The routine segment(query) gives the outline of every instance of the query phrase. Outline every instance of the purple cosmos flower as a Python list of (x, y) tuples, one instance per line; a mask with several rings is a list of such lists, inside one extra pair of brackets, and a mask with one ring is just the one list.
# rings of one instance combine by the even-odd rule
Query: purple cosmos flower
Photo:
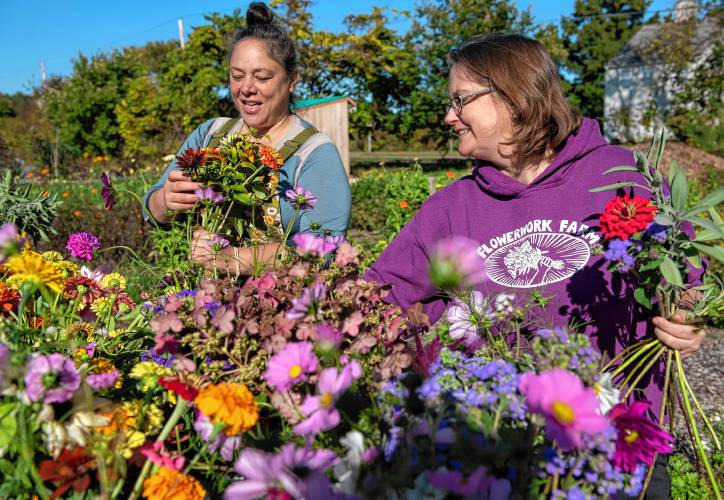
[(210, 239), (210, 243), (213, 251), (218, 252), (223, 249), (228, 247), (230, 243), (227, 239), (219, 235), (215, 234)]
[(474, 287), (488, 280), (483, 265), (483, 261), (477, 253), (478, 244), (467, 238), (458, 236), (444, 240), (438, 243), (432, 253), (429, 271), (430, 279), (435, 286), (444, 290), (451, 290), (468, 287)]
[(318, 367), (318, 361), (314, 353), (314, 349), (311, 342), (290, 342), (285, 345), (280, 352), (270, 358), (264, 377), (268, 384), (273, 386), (280, 391), (286, 391), (296, 384), (303, 381), (307, 380), (307, 374), (315, 372)]
[(296, 482), (291, 472), (285, 469), (277, 459), (275, 455), (251, 448), (247, 448), (242, 451), (234, 466), (235, 469), (244, 479), (233, 483), (225, 490), (224, 496), (225, 500), (254, 500), (260, 498), (274, 497), (277, 493), (286, 492), (298, 498), (300, 492), (296, 490)]
[(306, 469), (314, 471), (323, 472), (338, 462), (337, 455), (332, 451), (324, 449), (319, 449), (315, 450), (308, 447), (299, 448), (293, 443), (286, 443), (280, 450), (276, 459), (280, 465), (293, 472), (296, 469)]
[(70, 235), (67, 241), (66, 249), (70, 252), (72, 257), (73, 257), (90, 261), (94, 258), (95, 251), (100, 248), (100, 243), (98, 237), (86, 232), (79, 232)]
[(635, 263), (635, 259), (628, 252), (628, 248), (632, 246), (632, 241), (628, 240), (612, 239), (609, 243), (608, 248), (604, 254), (605, 258), (610, 261), (620, 263), (619, 270), (626, 273)]
[(637, 401), (627, 408), (625, 404), (618, 404), (611, 409), (609, 416), (618, 433), (615, 454), (613, 460), (614, 465), (625, 472), (633, 472), (639, 463), (651, 466), (657, 453), (662, 454), (672, 453), (673, 436), (663, 430), (654, 422), (644, 416), (650, 404), (646, 401)]
[(115, 203), (115, 195), (116, 193), (111, 181), (109, 174), (105, 171), (101, 176), (101, 181), (103, 185), (101, 191), (101, 195), (104, 201), (104, 209), (110, 211), (114, 207)]
[(224, 201), (224, 197), (223, 194), (214, 192), (212, 188), (206, 187), (207, 188), (199, 189), (195, 190), (194, 192), (198, 201), (203, 202), (201, 203), (207, 202), (211, 204), (218, 204)]
[(317, 202), (317, 198), (310, 192), (305, 190), (302, 185), (298, 185), (296, 189), (289, 189), (285, 191), (285, 195), (294, 209), (305, 210), (311, 210)]
[(319, 303), (323, 298), (326, 292), (326, 286), (320, 283), (316, 283), (309, 287), (305, 288), (301, 298), (293, 299), (292, 304), (292, 308), (287, 314), (287, 318), (294, 320), (302, 319), (308, 315), (316, 315), (316, 311)]
[(491, 500), (496, 499), (505, 499), (509, 497), (512, 489), (510, 483), (504, 479), (498, 479), (492, 476), (488, 476), (486, 466), (479, 466), (466, 478), (461, 471), (428, 471), (427, 476), (429, 483), (436, 488), (445, 491), (453, 493), (462, 497), (488, 498)]
[(453, 339), (460, 340), (465, 344), (470, 346), (475, 344), (479, 339), (478, 333), (483, 323), (491, 317), (492, 313), (486, 305), (485, 297), (480, 291), (472, 291), (469, 298), (464, 301), (456, 297), (453, 301), (447, 312), (448, 318), (450, 325), (449, 331), (450, 335)]
[(27, 396), (31, 401), (36, 402), (41, 400), (45, 403), (61, 403), (69, 400), (73, 395), (80, 385), (81, 379), (74, 362), (59, 353), (48, 355), (36, 355), (29, 361), (24, 378)]
[(335, 349), (340, 346), (344, 338), (343, 333), (338, 329), (326, 323), (322, 323), (317, 326), (316, 339), (317, 343), (322, 347), (326, 349)]
[(101, 373), (88, 375), (86, 378), (86, 381), (91, 388), (95, 390), (103, 390), (111, 388), (115, 385), (119, 378), (119, 374), (118, 370), (114, 370), (109, 373)]
[(316, 396), (307, 395), (300, 409), (307, 419), (294, 426), (294, 431), (300, 435), (309, 436), (334, 428), (339, 424), (340, 415), (334, 404), (337, 400), (350, 386), (354, 380), (361, 375), (361, 367), (357, 361), (352, 360), (339, 371), (335, 368), (329, 368), (322, 371), (319, 376)]
[(295, 244), (297, 254), (303, 257), (308, 256), (321, 258), (325, 256), (336, 249), (337, 245), (333, 239), (320, 237), (310, 233), (297, 233), (292, 238), (292, 240)]
[(555, 440), (563, 451), (567, 451), (576, 448), (581, 448), (583, 444), (583, 434), (591, 434), (600, 433), (609, 428), (608, 419), (598, 414), (598, 400), (594, 390), (586, 387), (576, 375), (563, 369), (552, 369), (539, 374), (527, 373), (522, 376), (519, 383), (519, 391), (525, 395), (530, 412), (541, 414), (546, 417), (546, 433), (549, 438)]
[(209, 451), (214, 454), (218, 449), (220, 456), (226, 461), (230, 463), (233, 459), (234, 452), (242, 446), (242, 440), (240, 435), (234, 436), (227, 436), (222, 429), (213, 440), (209, 441), (214, 430), (214, 426), (209, 419), (200, 412), (196, 411), (196, 419), (194, 423), (194, 429), (199, 433), (203, 440), (207, 442)]

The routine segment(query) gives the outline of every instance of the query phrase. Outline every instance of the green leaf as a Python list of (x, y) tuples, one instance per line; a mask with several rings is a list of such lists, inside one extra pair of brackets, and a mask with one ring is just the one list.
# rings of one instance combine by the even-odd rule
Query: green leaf
[(689, 214), (694, 214), (702, 212), (707, 211), (711, 208), (716, 206), (724, 202), (724, 187), (721, 187), (716, 190), (710, 193), (701, 200), (684, 214), (682, 215), (686, 216)]
[(643, 265), (639, 268), (639, 272), (644, 272), (649, 271), (654, 269), (658, 269), (662, 262), (662, 259), (656, 259), (658, 260), (651, 261)]
[(662, 214), (657, 214), (654, 219), (655, 220), (653, 221), (662, 226), (673, 226), (674, 222), (672, 218), (670, 216)]
[(672, 185), (673, 183), (674, 178), (678, 172), (678, 164), (677, 162), (672, 160), (670, 164), (670, 166), (668, 176), (668, 181), (669, 185)]
[(719, 237), (724, 237), (724, 233), (723, 229), (715, 224), (710, 220), (695, 216), (692, 215), (686, 218), (685, 220), (689, 221), (696, 225), (714, 233), (719, 235)]
[(251, 193), (235, 193), (233, 196), (234, 200), (244, 205), (246, 205), (250, 206), (254, 204), (253, 202)]
[(680, 272), (677, 266), (671, 258), (665, 256), (660, 266), (660, 270), (663, 276), (669, 284), (674, 286), (683, 287), (684, 285)]
[(636, 288), (634, 291), (634, 297), (637, 302), (643, 306), (648, 309), (652, 309), (652, 304), (650, 299), (643, 288)]
[(722, 218), (719, 214), (717, 210), (712, 207), (708, 209), (708, 213), (711, 218), (711, 219), (715, 224), (720, 225), (724, 224), (724, 220)]
[(610, 169), (604, 172), (604, 176), (606, 174), (617, 172), (627, 171), (634, 172), (639, 172), (639, 168), (632, 166), (619, 166)]
[(716, 247), (699, 243), (694, 242), (693, 244), (696, 248), (710, 256), (718, 260), (724, 264), (724, 248), (720, 246), (716, 246)]
[(625, 187), (640, 186), (636, 183), (632, 182), (621, 182), (617, 183), (599, 187), (589, 189), (589, 192), (601, 192), (610, 190), (614, 190)]
[(665, 128), (662, 128), (659, 138), (659, 142), (655, 160), (654, 166), (658, 171), (661, 157), (662, 157), (666, 141), (666, 135)]
[(719, 231), (715, 232), (706, 229), (698, 232), (696, 234), (695, 242), (700, 242), (713, 241), (721, 238), (721, 234)]
[(702, 260), (697, 250), (692, 244), (684, 248), (684, 252), (692, 266), (698, 269), (700, 269), (702, 265)]
[(14, 403), (10, 402), (11, 403), (5, 403), (0, 405), (0, 449), (7, 447), (12, 442), (17, 429), (17, 422), (14, 411)]
[(689, 190), (686, 175), (683, 169), (679, 169), (674, 176), (671, 187), (671, 195), (674, 208), (680, 212), (686, 210), (688, 203), (688, 198)]

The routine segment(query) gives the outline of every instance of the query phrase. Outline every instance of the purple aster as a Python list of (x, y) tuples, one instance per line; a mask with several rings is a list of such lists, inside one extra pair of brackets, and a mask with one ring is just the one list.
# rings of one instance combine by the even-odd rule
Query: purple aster
[(278, 493), (286, 491), (297, 498), (301, 492), (296, 489), (296, 482), (292, 473), (282, 466), (276, 455), (251, 448), (246, 448), (241, 453), (234, 466), (235, 470), (242, 476), (243, 480), (232, 483), (225, 491), (224, 496), (225, 500), (254, 500), (260, 498), (274, 497)]
[(666, 240), (668, 235), (671, 230), (671, 227), (661, 225), (655, 222), (652, 222), (645, 231), (645, 235), (660, 243), (664, 243)]
[(194, 190), (194, 194), (196, 195), (197, 200), (203, 203), (218, 204), (224, 201), (224, 196), (220, 193), (214, 192), (212, 188), (206, 186), (206, 188)]
[(41, 400), (45, 403), (61, 403), (69, 400), (73, 395), (80, 385), (81, 378), (73, 361), (59, 353), (48, 355), (35, 355), (28, 363), (24, 379), (27, 396), (31, 401), (36, 402)]
[(119, 374), (118, 370), (114, 370), (109, 373), (100, 373), (88, 375), (86, 378), (86, 381), (91, 388), (95, 390), (103, 390), (111, 388), (115, 385), (119, 378)]
[(298, 383), (307, 380), (307, 374), (315, 372), (318, 367), (318, 361), (314, 353), (314, 349), (311, 342), (290, 342), (285, 345), (280, 352), (271, 357), (268, 363), (264, 378), (268, 384), (280, 391), (286, 391)]
[(72, 257), (90, 261), (94, 258), (95, 251), (100, 250), (100, 243), (98, 237), (86, 232), (79, 232), (70, 235), (67, 241), (66, 249), (70, 252)]
[(224, 433), (223, 429), (215, 436), (213, 440), (209, 441), (214, 430), (214, 426), (208, 418), (198, 411), (196, 413), (196, 419), (194, 423), (194, 428), (208, 445), (209, 452), (214, 453), (218, 450), (219, 454), (225, 461), (229, 462), (233, 461), (234, 452), (242, 446), (242, 441), (241, 436), (229, 436)]
[(440, 241), (432, 252), (429, 270), (429, 275), (433, 285), (444, 290), (451, 290), (469, 287), (474, 287), (488, 280), (481, 257), (477, 253), (478, 245), (473, 241), (464, 237), (454, 237)]
[(103, 186), (101, 190), (101, 195), (104, 201), (104, 209), (110, 211), (114, 207), (115, 203), (115, 195), (116, 193), (111, 181), (109, 174), (105, 171), (101, 176), (101, 181)]
[(210, 243), (213, 251), (218, 252), (223, 249), (228, 247), (230, 243), (227, 239), (219, 235), (215, 234), (210, 239)]
[(295, 426), (294, 430), (298, 435), (311, 436), (332, 429), (340, 423), (340, 415), (334, 404), (341, 395), (349, 388), (352, 383), (362, 373), (358, 362), (353, 360), (340, 371), (335, 368), (329, 368), (322, 371), (319, 376), (317, 384), (317, 396), (307, 395), (301, 406), (301, 410), (306, 419)]
[(288, 319), (296, 320), (305, 318), (308, 315), (316, 315), (316, 311), (319, 303), (323, 298), (326, 292), (326, 286), (320, 283), (316, 283), (309, 287), (305, 288), (301, 298), (292, 299), (292, 308), (287, 314)]
[(170, 354), (166, 352), (158, 354), (155, 349), (152, 349), (142, 352), (140, 356), (141, 361), (151, 361), (155, 363), (164, 367), (169, 368), (173, 365), (173, 359)]
[(307, 256), (316, 257), (323, 257), (335, 250), (337, 246), (334, 240), (317, 236), (311, 233), (297, 233), (291, 238), (294, 243), (297, 254), (303, 257)]
[(285, 193), (285, 195), (294, 209), (298, 209), (303, 211), (312, 209), (317, 202), (317, 198), (310, 192), (305, 190), (305, 189), (302, 185), (298, 185), (296, 189), (288, 189)]

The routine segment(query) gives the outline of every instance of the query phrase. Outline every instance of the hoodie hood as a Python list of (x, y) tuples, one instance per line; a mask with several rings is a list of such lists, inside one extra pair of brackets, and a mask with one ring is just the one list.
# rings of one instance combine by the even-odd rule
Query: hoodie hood
[(496, 198), (513, 198), (520, 197), (531, 191), (553, 187), (562, 182), (572, 167), (580, 159), (597, 149), (608, 145), (601, 134), (598, 122), (592, 119), (584, 118), (581, 125), (577, 131), (569, 136), (564, 146), (545, 170), (529, 185), (524, 184), (500, 171), (497, 167), (488, 162), (477, 160), (472, 175), (480, 189)]

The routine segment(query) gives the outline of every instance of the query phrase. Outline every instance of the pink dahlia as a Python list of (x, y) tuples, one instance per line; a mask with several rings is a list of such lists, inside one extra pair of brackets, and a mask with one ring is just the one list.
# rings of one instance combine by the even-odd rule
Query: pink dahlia
[(609, 416), (618, 433), (615, 454), (613, 460), (614, 466), (625, 472), (633, 472), (639, 463), (643, 463), (648, 466), (652, 466), (656, 453), (667, 454), (673, 451), (672, 445), (674, 437), (660, 428), (656, 423), (646, 418), (645, 413), (649, 406), (648, 401), (637, 401), (627, 408), (625, 404), (618, 404), (611, 409)]
[(582, 447), (582, 433), (590, 434), (602, 432), (609, 428), (609, 421), (598, 413), (599, 403), (594, 390), (586, 387), (576, 375), (563, 369), (552, 369), (539, 374), (527, 373), (522, 376), (519, 385), (519, 390), (525, 395), (528, 407), (531, 412), (541, 414), (546, 417), (546, 433), (549, 438), (557, 442), (560, 448), (565, 451)]
[(270, 358), (264, 377), (268, 384), (280, 391), (286, 391), (296, 384), (303, 381), (307, 380), (307, 374), (315, 372), (318, 367), (318, 361), (314, 353), (313, 343), (308, 342), (290, 342), (284, 346), (280, 352)]
[(67, 241), (66, 249), (70, 252), (72, 257), (90, 261), (94, 258), (95, 251), (97, 251), (101, 246), (98, 238), (90, 233), (84, 232), (79, 232), (70, 235)]

